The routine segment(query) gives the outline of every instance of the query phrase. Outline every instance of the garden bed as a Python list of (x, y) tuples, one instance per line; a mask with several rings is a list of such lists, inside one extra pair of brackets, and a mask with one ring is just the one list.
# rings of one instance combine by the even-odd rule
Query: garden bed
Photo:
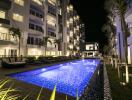
[(132, 100), (132, 83), (130, 83), (124, 86), (120, 84), (120, 80), (121, 81), (118, 77), (117, 69), (112, 68), (112, 66), (110, 65), (108, 65), (106, 66), (109, 79), (112, 96), (112, 99), (115, 100)]

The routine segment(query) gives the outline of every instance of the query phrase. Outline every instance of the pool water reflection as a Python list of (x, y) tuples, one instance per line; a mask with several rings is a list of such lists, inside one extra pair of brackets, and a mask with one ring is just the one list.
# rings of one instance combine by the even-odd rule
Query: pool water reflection
[(11, 74), (10, 76), (16, 79), (39, 86), (53, 90), (54, 86), (57, 85), (57, 90), (58, 92), (66, 94), (71, 96), (76, 97), (77, 91), (78, 91), (79, 98), (82, 95), (85, 88), (89, 83), (89, 82), (95, 71), (100, 61), (99, 59), (82, 59), (84, 60), (79, 60), (66, 63), (56, 65), (48, 67), (49, 68), (43, 68), (30, 71), (26, 72), (19, 73), (15, 74)]

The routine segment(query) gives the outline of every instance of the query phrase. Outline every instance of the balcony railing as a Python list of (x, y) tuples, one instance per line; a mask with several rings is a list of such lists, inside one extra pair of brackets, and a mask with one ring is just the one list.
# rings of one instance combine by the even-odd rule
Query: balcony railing
[(9, 0), (0, 0), (0, 8), (7, 10), (9, 10), (11, 7), (11, 1)]
[(0, 18), (0, 23), (10, 25), (10, 20), (6, 19), (4, 19)]
[(53, 14), (55, 17), (57, 12), (56, 7), (49, 5), (48, 6), (48, 14), (49, 12), (52, 16)]

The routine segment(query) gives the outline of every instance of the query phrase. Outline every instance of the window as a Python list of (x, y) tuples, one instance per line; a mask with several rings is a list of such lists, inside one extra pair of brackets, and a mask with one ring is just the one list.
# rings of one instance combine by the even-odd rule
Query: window
[(40, 45), (41, 41), (41, 39), (37, 37), (32, 37), (28, 36), (27, 43), (27, 44), (34, 45)]
[(43, 14), (40, 13), (32, 9), (30, 9), (30, 14), (40, 18), (43, 18)]
[(40, 26), (30, 23), (29, 24), (29, 29), (36, 30), (40, 32), (44, 32), (43, 28)]
[(56, 19), (53, 17), (49, 15), (47, 17), (47, 24), (48, 24), (54, 27), (56, 26)]
[(31, 37), (31, 43), (29, 43), (33, 45), (34, 43), (34, 39), (35, 38)]
[(31, 9), (30, 10), (30, 14), (34, 15), (35, 17), (35, 11)]
[(31, 44), (30, 43), (31, 38), (29, 37), (28, 36), (27, 43), (27, 44)]
[(39, 45), (39, 39), (37, 37), (35, 40), (35, 45)]
[(56, 16), (56, 8), (51, 6), (48, 6), (48, 13), (52, 14), (52, 15)]
[(29, 23), (29, 28), (31, 29), (35, 29), (35, 28), (34, 24)]
[(62, 16), (62, 9), (61, 8), (58, 10), (60, 16), (61, 14)]
[(0, 10), (0, 18), (5, 19), (5, 12)]
[(67, 42), (71, 41), (70, 40), (69, 36), (67, 36)]
[(19, 14), (15, 13), (13, 15), (13, 19), (20, 22), (23, 22), (23, 16)]
[(24, 6), (24, 0), (14, 0), (15, 3), (21, 6)]

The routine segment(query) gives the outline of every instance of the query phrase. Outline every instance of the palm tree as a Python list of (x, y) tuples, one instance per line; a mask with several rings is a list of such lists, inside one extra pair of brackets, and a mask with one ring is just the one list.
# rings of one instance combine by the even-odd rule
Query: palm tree
[(55, 42), (54, 43), (58, 45), (58, 50), (59, 50), (61, 42), (62, 42), (62, 39), (57, 39), (53, 41)]
[[(105, 34), (108, 39), (108, 44), (110, 48), (109, 48), (111, 52), (112, 55), (115, 55), (115, 51), (112, 49), (115, 48), (115, 43), (116, 45), (115, 40), (116, 32), (116, 28), (113, 24), (113, 17), (114, 19), (113, 15), (111, 18), (109, 14), (106, 24), (103, 25), (102, 30), (102, 31), (106, 33), (107, 34)], [(115, 39), (112, 41), (110, 40)]]
[(21, 33), (19, 28), (17, 28), (11, 27), (9, 30), (10, 34), (14, 37), (18, 37), (19, 41), (18, 39), (19, 43), (19, 54), (18, 54), (20, 57), (20, 45)]
[(73, 53), (78, 51), (77, 50), (76, 46), (75, 45), (73, 48), (73, 52), (72, 50)]
[(45, 55), (46, 57), (47, 46), (47, 42), (50, 42), (52, 45), (52, 42), (50, 41), (48, 36), (45, 37), (44, 36), (42, 42), (41, 40), (41, 45), (45, 47)]
[(126, 82), (128, 83), (129, 82), (128, 71), (128, 58), (127, 57), (128, 53), (127, 42), (127, 38), (129, 35), (129, 34), (126, 22), (125, 21), (125, 16), (127, 9), (128, 5), (126, 0), (106, 0), (105, 5), (105, 7), (108, 12), (109, 13), (116, 16), (116, 15), (119, 16), (121, 25), (121, 29), (123, 33), (124, 43), (125, 54), (125, 58), (126, 66), (125, 64), (126, 68)]

